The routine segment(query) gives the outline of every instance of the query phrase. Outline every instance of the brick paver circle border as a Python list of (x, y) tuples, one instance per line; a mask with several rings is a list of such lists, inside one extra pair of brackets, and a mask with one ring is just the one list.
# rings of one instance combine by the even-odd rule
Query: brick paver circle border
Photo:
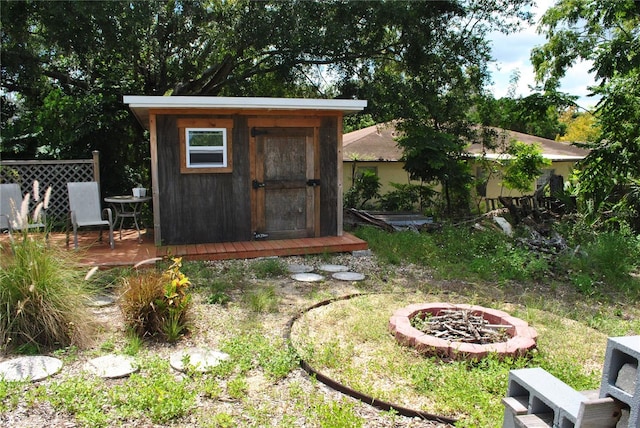
[[(396, 311), (391, 317), (389, 323), (389, 330), (400, 344), (416, 348), (421, 353), (445, 358), (475, 360), (479, 360), (491, 354), (501, 357), (512, 357), (523, 356), (536, 347), (537, 331), (526, 322), (503, 311), (475, 305), (435, 302), (437, 303), (412, 304)], [(510, 337), (507, 341), (487, 344), (476, 344), (444, 340), (425, 333), (411, 326), (410, 320), (417, 315), (423, 313), (429, 313), (437, 316), (444, 310), (462, 310), (471, 311), (473, 315), (482, 317), (492, 324), (509, 325), (507, 332)]]

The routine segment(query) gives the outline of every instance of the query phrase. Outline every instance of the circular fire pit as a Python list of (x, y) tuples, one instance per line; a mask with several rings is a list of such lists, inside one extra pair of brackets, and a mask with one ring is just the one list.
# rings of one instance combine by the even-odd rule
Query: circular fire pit
[[(399, 343), (416, 348), (419, 352), (429, 355), (435, 355), (445, 358), (479, 360), (491, 354), (501, 357), (510, 356), (521, 356), (525, 354), (536, 346), (537, 331), (524, 321), (510, 315), (506, 312), (474, 305), (441, 303), (426, 303), (424, 304), (413, 304), (398, 310), (392, 316), (389, 323), (389, 329)], [(436, 317), (456, 311), (464, 311), (475, 317), (482, 317), (490, 326), (504, 331), (508, 338), (504, 341), (493, 343), (474, 343), (469, 341), (443, 339), (423, 332), (412, 326), (411, 320), (417, 316), (421, 318)]]

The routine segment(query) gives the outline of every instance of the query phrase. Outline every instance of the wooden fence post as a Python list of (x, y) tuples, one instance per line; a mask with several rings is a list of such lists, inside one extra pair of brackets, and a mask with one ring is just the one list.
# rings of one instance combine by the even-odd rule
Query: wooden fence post
[(98, 188), (100, 188), (100, 172), (99, 151), (95, 150), (92, 152), (93, 160), (92, 158), (93, 164), (93, 175), (94, 179), (98, 184)]

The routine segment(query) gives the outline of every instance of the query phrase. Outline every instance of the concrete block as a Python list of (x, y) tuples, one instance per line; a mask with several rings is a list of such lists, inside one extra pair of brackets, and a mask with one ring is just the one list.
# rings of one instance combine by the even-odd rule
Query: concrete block
[[(587, 400), (585, 396), (541, 368), (529, 368), (525, 369), (512, 370), (509, 375), (508, 397), (528, 397), (528, 414), (537, 416), (552, 414), (552, 426), (560, 428), (573, 428), (578, 416), (581, 403)], [(517, 424), (518, 418), (515, 418)]]
[(629, 412), (627, 427), (632, 428), (640, 428), (640, 371), (638, 367), (640, 359), (640, 336), (626, 336), (624, 337), (613, 337), (608, 339), (600, 391), (600, 398), (612, 397), (620, 401)]

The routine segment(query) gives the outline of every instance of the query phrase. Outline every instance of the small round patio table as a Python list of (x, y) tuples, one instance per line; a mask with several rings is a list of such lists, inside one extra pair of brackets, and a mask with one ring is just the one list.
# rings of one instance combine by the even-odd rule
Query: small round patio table
[(129, 218), (133, 219), (138, 235), (139, 242), (142, 242), (141, 233), (138, 221), (143, 204), (151, 200), (151, 197), (137, 197), (126, 195), (122, 195), (120, 196), (113, 196), (104, 198), (105, 202), (111, 205), (115, 216), (114, 221), (114, 225), (116, 225), (120, 219), (119, 231), (120, 233), (120, 239), (122, 239), (122, 228), (124, 219)]

